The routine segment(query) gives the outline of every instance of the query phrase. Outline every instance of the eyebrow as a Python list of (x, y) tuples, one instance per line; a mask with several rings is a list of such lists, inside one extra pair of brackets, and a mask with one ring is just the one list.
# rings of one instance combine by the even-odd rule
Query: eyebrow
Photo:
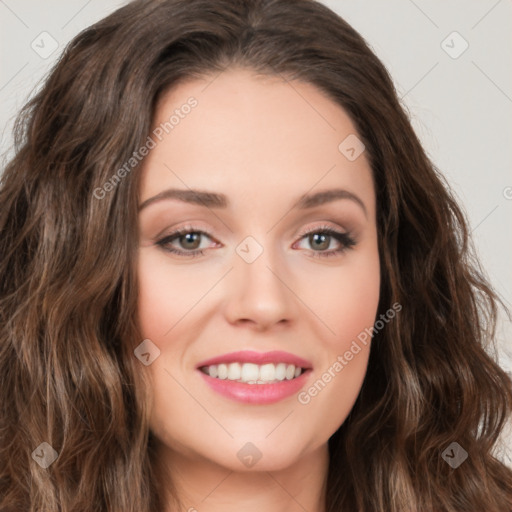
[[(229, 201), (226, 195), (212, 192), (190, 189), (186, 190), (182, 189), (167, 189), (154, 196), (143, 201), (139, 208), (139, 212), (150, 205), (165, 200), (171, 200), (173, 199), (210, 208), (227, 208), (229, 205)], [(304, 194), (293, 204), (292, 208), (305, 209), (311, 208), (332, 202), (336, 200), (347, 199), (352, 201), (359, 205), (367, 217), (367, 210), (363, 201), (355, 194), (344, 189), (337, 188), (322, 191), (312, 194)]]

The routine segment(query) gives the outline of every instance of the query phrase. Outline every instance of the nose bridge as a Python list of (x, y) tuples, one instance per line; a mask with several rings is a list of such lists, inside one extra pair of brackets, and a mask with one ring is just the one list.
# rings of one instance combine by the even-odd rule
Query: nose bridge
[(258, 240), (252, 236), (247, 237), (236, 247), (237, 257), (235, 265), (237, 271), (238, 277), (248, 288), (247, 292), (262, 293), (269, 296), (273, 295), (284, 295), (283, 285), (282, 281), (277, 278), (276, 274), (285, 272), (279, 252), (272, 244), (272, 237), (269, 235), (259, 235)]
[(228, 296), (226, 314), (231, 322), (243, 321), (251, 321), (262, 326), (268, 326), (291, 318), (293, 314), (293, 295), (285, 284), (287, 279), (285, 268), (281, 263), (283, 261), (278, 251), (271, 247), (271, 236), (265, 236), (260, 235), (257, 240), (253, 235), (247, 237), (239, 243), (235, 250), (234, 269), (232, 273), (228, 290)]
[(280, 259), (278, 253), (271, 245), (270, 237), (266, 237), (263, 241), (261, 235), (259, 238), (261, 242), (256, 240), (253, 236), (248, 236), (237, 246), (236, 250), (238, 257), (235, 261), (235, 267), (240, 278), (254, 290), (261, 288), (277, 288), (271, 291), (275, 292), (283, 284), (276, 278), (275, 271), (282, 267), (279, 263)]

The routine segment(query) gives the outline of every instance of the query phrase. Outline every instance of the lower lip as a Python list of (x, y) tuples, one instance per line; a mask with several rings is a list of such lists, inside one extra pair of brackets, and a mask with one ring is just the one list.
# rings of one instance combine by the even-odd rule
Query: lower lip
[(242, 383), (225, 379), (212, 378), (200, 370), (197, 370), (212, 390), (226, 397), (239, 402), (257, 404), (269, 404), (277, 402), (297, 393), (303, 387), (308, 376), (311, 371), (309, 368), (298, 377), (291, 379), (269, 384), (252, 384)]

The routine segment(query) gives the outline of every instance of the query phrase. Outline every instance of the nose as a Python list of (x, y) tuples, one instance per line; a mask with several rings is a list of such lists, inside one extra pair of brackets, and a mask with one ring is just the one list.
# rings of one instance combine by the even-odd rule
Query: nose
[(297, 313), (297, 300), (293, 292), (293, 286), (290, 275), (285, 268), (269, 250), (265, 249), (255, 261), (249, 263), (235, 253), (233, 270), (228, 276), (225, 289), (226, 296), (224, 313), (228, 322), (234, 325), (246, 324), (252, 328), (259, 331), (267, 330), (277, 324), (286, 324), (291, 322)]

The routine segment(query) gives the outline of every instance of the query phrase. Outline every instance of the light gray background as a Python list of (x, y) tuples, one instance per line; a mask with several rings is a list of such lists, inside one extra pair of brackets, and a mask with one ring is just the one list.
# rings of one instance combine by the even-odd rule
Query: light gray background
[[(361, 33), (389, 70), (418, 135), (432, 160), (445, 174), (469, 217), (473, 238), (489, 278), (509, 308), (512, 302), (512, 75), (510, 67), (512, 60), (512, 3), (508, 0), (452, 0), (448, 1), (394, 0), (323, 0), (324, 4), (336, 11)], [(11, 132), (15, 114), (39, 85), (66, 45), (77, 33), (128, 2), (108, 0), (0, 0), (0, 110), (2, 169), (11, 153)], [(499, 326), (499, 362), (507, 371), (512, 372), (512, 325), (503, 314)], [(512, 451), (509, 447), (508, 462), (512, 465)], [(49, 56), (53, 44), (58, 47)], [(506, 443), (512, 447), (512, 438)]]

